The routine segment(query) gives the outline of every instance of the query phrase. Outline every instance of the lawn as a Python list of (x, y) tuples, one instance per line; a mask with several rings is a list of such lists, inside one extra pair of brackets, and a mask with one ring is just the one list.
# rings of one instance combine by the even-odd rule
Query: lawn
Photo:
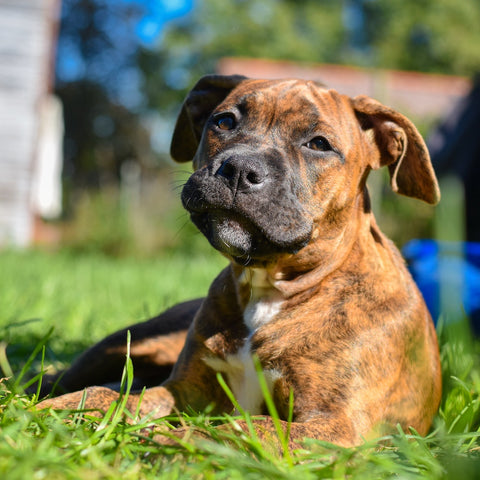
[[(293, 455), (276, 453), (250, 435), (235, 439), (212, 429), (215, 424), (232, 421), (231, 417), (211, 418), (207, 412), (163, 420), (130, 425), (122, 420), (121, 403), (102, 420), (79, 414), (65, 418), (60, 415), (34, 411), (35, 399), (22, 393), (22, 386), (42, 364), (59, 367), (70, 361), (74, 355), (109, 332), (148, 317), (181, 300), (205, 294), (211, 280), (225, 263), (219, 255), (208, 255), (201, 249), (197, 256), (166, 252), (156, 259), (112, 258), (93, 253), (0, 252), (0, 364), (5, 378), (0, 382), (0, 477), (10, 480), (55, 479), (252, 478), (366, 478), (451, 478), (460, 479), (479, 478), (480, 470), (479, 422), (480, 418), (480, 381), (479, 344), (470, 334), (465, 323), (455, 318), (439, 329), (444, 377), (444, 391), (442, 405), (430, 434), (425, 439), (412, 432), (398, 431), (395, 435), (351, 449), (344, 449), (317, 441), (309, 441)], [(212, 439), (195, 444), (187, 441), (179, 448), (161, 446), (149, 437), (145, 426), (179, 422), (198, 425), (211, 432)], [(37, 352), (31, 362), (26, 362), (37, 347)], [(49, 339), (42, 340), (53, 326)]]

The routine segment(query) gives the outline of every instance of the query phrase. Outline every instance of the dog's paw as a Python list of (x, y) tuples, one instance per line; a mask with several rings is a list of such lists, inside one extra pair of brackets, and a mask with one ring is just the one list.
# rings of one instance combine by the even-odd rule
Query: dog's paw
[(98, 413), (107, 411), (111, 404), (119, 398), (119, 393), (110, 389), (103, 387), (89, 387), (84, 390), (65, 394), (58, 397), (45, 399), (36, 405), (36, 409), (41, 410), (48, 408), (55, 410), (88, 410), (97, 411)]

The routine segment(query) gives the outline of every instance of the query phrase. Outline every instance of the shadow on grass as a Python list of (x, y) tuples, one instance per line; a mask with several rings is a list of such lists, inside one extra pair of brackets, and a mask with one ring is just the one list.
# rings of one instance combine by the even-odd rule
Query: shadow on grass
[(2, 345), (5, 351), (5, 357), (4, 361), (9, 362), (7, 366), (1, 365), (4, 375), (9, 376), (9, 370), (15, 375), (23, 371), (28, 364), (27, 378), (32, 377), (40, 372), (43, 364), (44, 368), (51, 366), (56, 369), (60, 369), (70, 364), (75, 357), (90, 346), (89, 343), (77, 341), (70, 342), (65, 340), (62, 336), (61, 332), (57, 332), (53, 329), (43, 334), (34, 333), (24, 328), (34, 322), (40, 321), (40, 319), (30, 319), (24, 321), (12, 323), (2, 329)]

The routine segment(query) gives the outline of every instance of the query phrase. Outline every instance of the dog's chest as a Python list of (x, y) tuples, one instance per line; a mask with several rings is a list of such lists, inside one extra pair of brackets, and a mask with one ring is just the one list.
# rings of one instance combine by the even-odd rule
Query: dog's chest
[[(251, 338), (259, 328), (273, 320), (280, 310), (283, 302), (278, 292), (271, 289), (256, 289), (253, 284), (251, 298), (244, 311), (243, 320), (249, 331), (249, 334), (241, 348), (234, 354), (229, 354), (223, 360), (217, 357), (205, 359), (206, 363), (215, 370), (224, 374), (235, 397), (241, 408), (251, 414), (261, 414), (264, 397), (259, 381), (259, 375), (252, 355), (251, 344)], [(281, 377), (281, 373), (274, 369), (263, 369), (261, 373), (265, 380), (268, 389), (271, 395), (276, 380)]]

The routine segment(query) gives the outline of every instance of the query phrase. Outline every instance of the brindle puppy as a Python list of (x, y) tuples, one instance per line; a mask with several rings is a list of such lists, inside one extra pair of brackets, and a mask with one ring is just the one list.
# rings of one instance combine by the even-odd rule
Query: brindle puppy
[[(253, 80), (238, 76), (204, 76), (185, 100), (173, 137), (172, 156), (179, 162), (193, 161), (195, 170), (182, 191), (182, 203), (201, 232), (231, 263), (212, 284), (206, 298), (178, 305), (156, 318), (132, 328), (132, 354), (138, 386), (148, 385), (139, 413), (161, 416), (190, 407), (200, 410), (213, 403), (217, 412), (231, 412), (232, 406), (215, 375), (221, 371), (242, 407), (254, 414), (267, 414), (251, 356), (256, 354), (281, 418), (287, 419), (290, 390), (294, 395), (291, 442), (307, 436), (353, 446), (384, 424), (399, 424), (404, 428), (413, 427), (423, 435), (427, 432), (440, 401), (441, 381), (437, 341), (430, 315), (395, 246), (380, 232), (372, 213), (366, 183), (370, 170), (389, 166), (392, 190), (433, 204), (439, 200), (439, 190), (425, 144), (413, 124), (399, 113), (367, 97), (349, 98), (314, 82), (298, 80)], [(112, 335), (83, 354), (63, 375), (58, 386), (68, 391), (118, 380), (125, 354), (125, 330)], [(88, 388), (86, 407), (106, 409), (118, 394), (111, 389), (97, 386)], [(75, 392), (42, 403), (57, 408), (76, 408), (83, 392)], [(275, 431), (268, 416), (257, 420), (258, 430), (267, 436)], [(138, 395), (130, 395), (127, 406), (135, 411)]]

